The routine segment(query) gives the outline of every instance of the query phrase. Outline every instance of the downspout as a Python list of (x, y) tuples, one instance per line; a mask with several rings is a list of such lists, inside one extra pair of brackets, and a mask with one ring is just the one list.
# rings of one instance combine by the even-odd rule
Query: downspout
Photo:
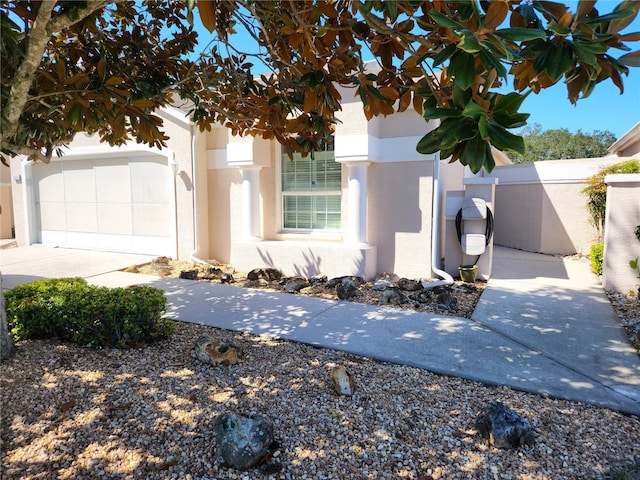
[(200, 229), (199, 223), (200, 223), (199, 203), (197, 197), (197, 190), (198, 180), (196, 156), (196, 143), (199, 131), (192, 122), (190, 129), (191, 129), (191, 150), (192, 172), (192, 191), (193, 213), (193, 225), (194, 245), (194, 249), (189, 258), (194, 262), (209, 265), (209, 263), (199, 258), (198, 258), (200, 247), (199, 235)]
[(422, 282), (423, 288), (430, 289), (440, 286), (448, 286), (454, 283), (453, 277), (439, 267), (439, 258), (441, 253), (440, 244), (440, 202), (440, 188), (439, 184), (440, 166), (440, 153), (436, 152), (433, 180), (432, 218), (431, 241), (431, 270), (442, 279), (434, 282)]

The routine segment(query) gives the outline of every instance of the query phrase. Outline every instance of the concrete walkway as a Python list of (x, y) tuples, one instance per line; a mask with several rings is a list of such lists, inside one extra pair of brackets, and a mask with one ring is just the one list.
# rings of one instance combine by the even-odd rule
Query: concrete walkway
[(144, 283), (164, 289), (170, 303), (169, 316), (178, 320), (296, 341), (340, 350), (377, 359), (419, 367), (435, 372), (570, 400), (580, 401), (640, 415), (640, 358), (629, 344), (609, 302), (586, 262), (535, 254), (497, 247), (494, 254), (494, 273), (471, 319), (396, 310), (365, 305), (184, 280), (168, 279), (116, 271), (131, 264), (149, 261), (150, 257), (35, 247), (0, 250), (0, 268), (5, 288), (35, 277), (69, 276), (80, 275), (94, 283), (110, 287)]

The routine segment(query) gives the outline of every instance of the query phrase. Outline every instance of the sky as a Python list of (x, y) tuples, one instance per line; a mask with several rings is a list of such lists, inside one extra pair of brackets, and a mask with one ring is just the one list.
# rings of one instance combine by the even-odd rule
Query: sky
[[(640, 67), (629, 68), (629, 76), (622, 76), (624, 84), (624, 92), (621, 96), (618, 88), (609, 80), (597, 84), (590, 96), (572, 105), (568, 99), (566, 87), (562, 80), (555, 85), (543, 90), (538, 94), (530, 93), (520, 109), (521, 113), (530, 113), (528, 125), (540, 124), (543, 130), (566, 128), (573, 134), (580, 130), (584, 133), (591, 133), (595, 131), (611, 131), (618, 139), (632, 128), (640, 119)], [(596, 5), (601, 14), (611, 12), (619, 2), (615, 0), (599, 0)], [(640, 32), (640, 13), (629, 26), (622, 33)], [(203, 39), (212, 38), (199, 21), (198, 15), (195, 15), (196, 28)], [(575, 12), (578, 1), (564, 1), (566, 5)], [(628, 43), (634, 51), (640, 49), (640, 41)], [(611, 55), (618, 57), (626, 53), (620, 50), (612, 50)], [(241, 42), (248, 41), (248, 36), (237, 39)], [(512, 77), (507, 85), (512, 88)], [(258, 69), (254, 73), (264, 73)], [(364, 59), (369, 60), (365, 54)]]

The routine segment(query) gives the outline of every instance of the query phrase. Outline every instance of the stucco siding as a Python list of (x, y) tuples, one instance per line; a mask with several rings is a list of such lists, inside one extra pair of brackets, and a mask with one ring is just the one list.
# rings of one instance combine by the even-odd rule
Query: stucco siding
[(411, 278), (429, 278), (431, 270), (431, 217), (433, 162), (403, 162), (390, 164), (374, 164), (370, 167), (369, 194), (369, 242), (378, 248), (377, 272), (392, 272)]

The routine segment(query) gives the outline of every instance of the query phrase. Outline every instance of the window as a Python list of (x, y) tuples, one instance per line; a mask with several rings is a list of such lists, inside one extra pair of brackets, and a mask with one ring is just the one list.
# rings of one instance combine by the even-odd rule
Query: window
[(341, 164), (335, 161), (333, 139), (323, 144), (322, 150), (313, 152), (304, 158), (297, 152), (291, 160), (285, 152), (281, 156), (282, 206), (283, 228), (287, 230), (340, 230), (341, 224)]

